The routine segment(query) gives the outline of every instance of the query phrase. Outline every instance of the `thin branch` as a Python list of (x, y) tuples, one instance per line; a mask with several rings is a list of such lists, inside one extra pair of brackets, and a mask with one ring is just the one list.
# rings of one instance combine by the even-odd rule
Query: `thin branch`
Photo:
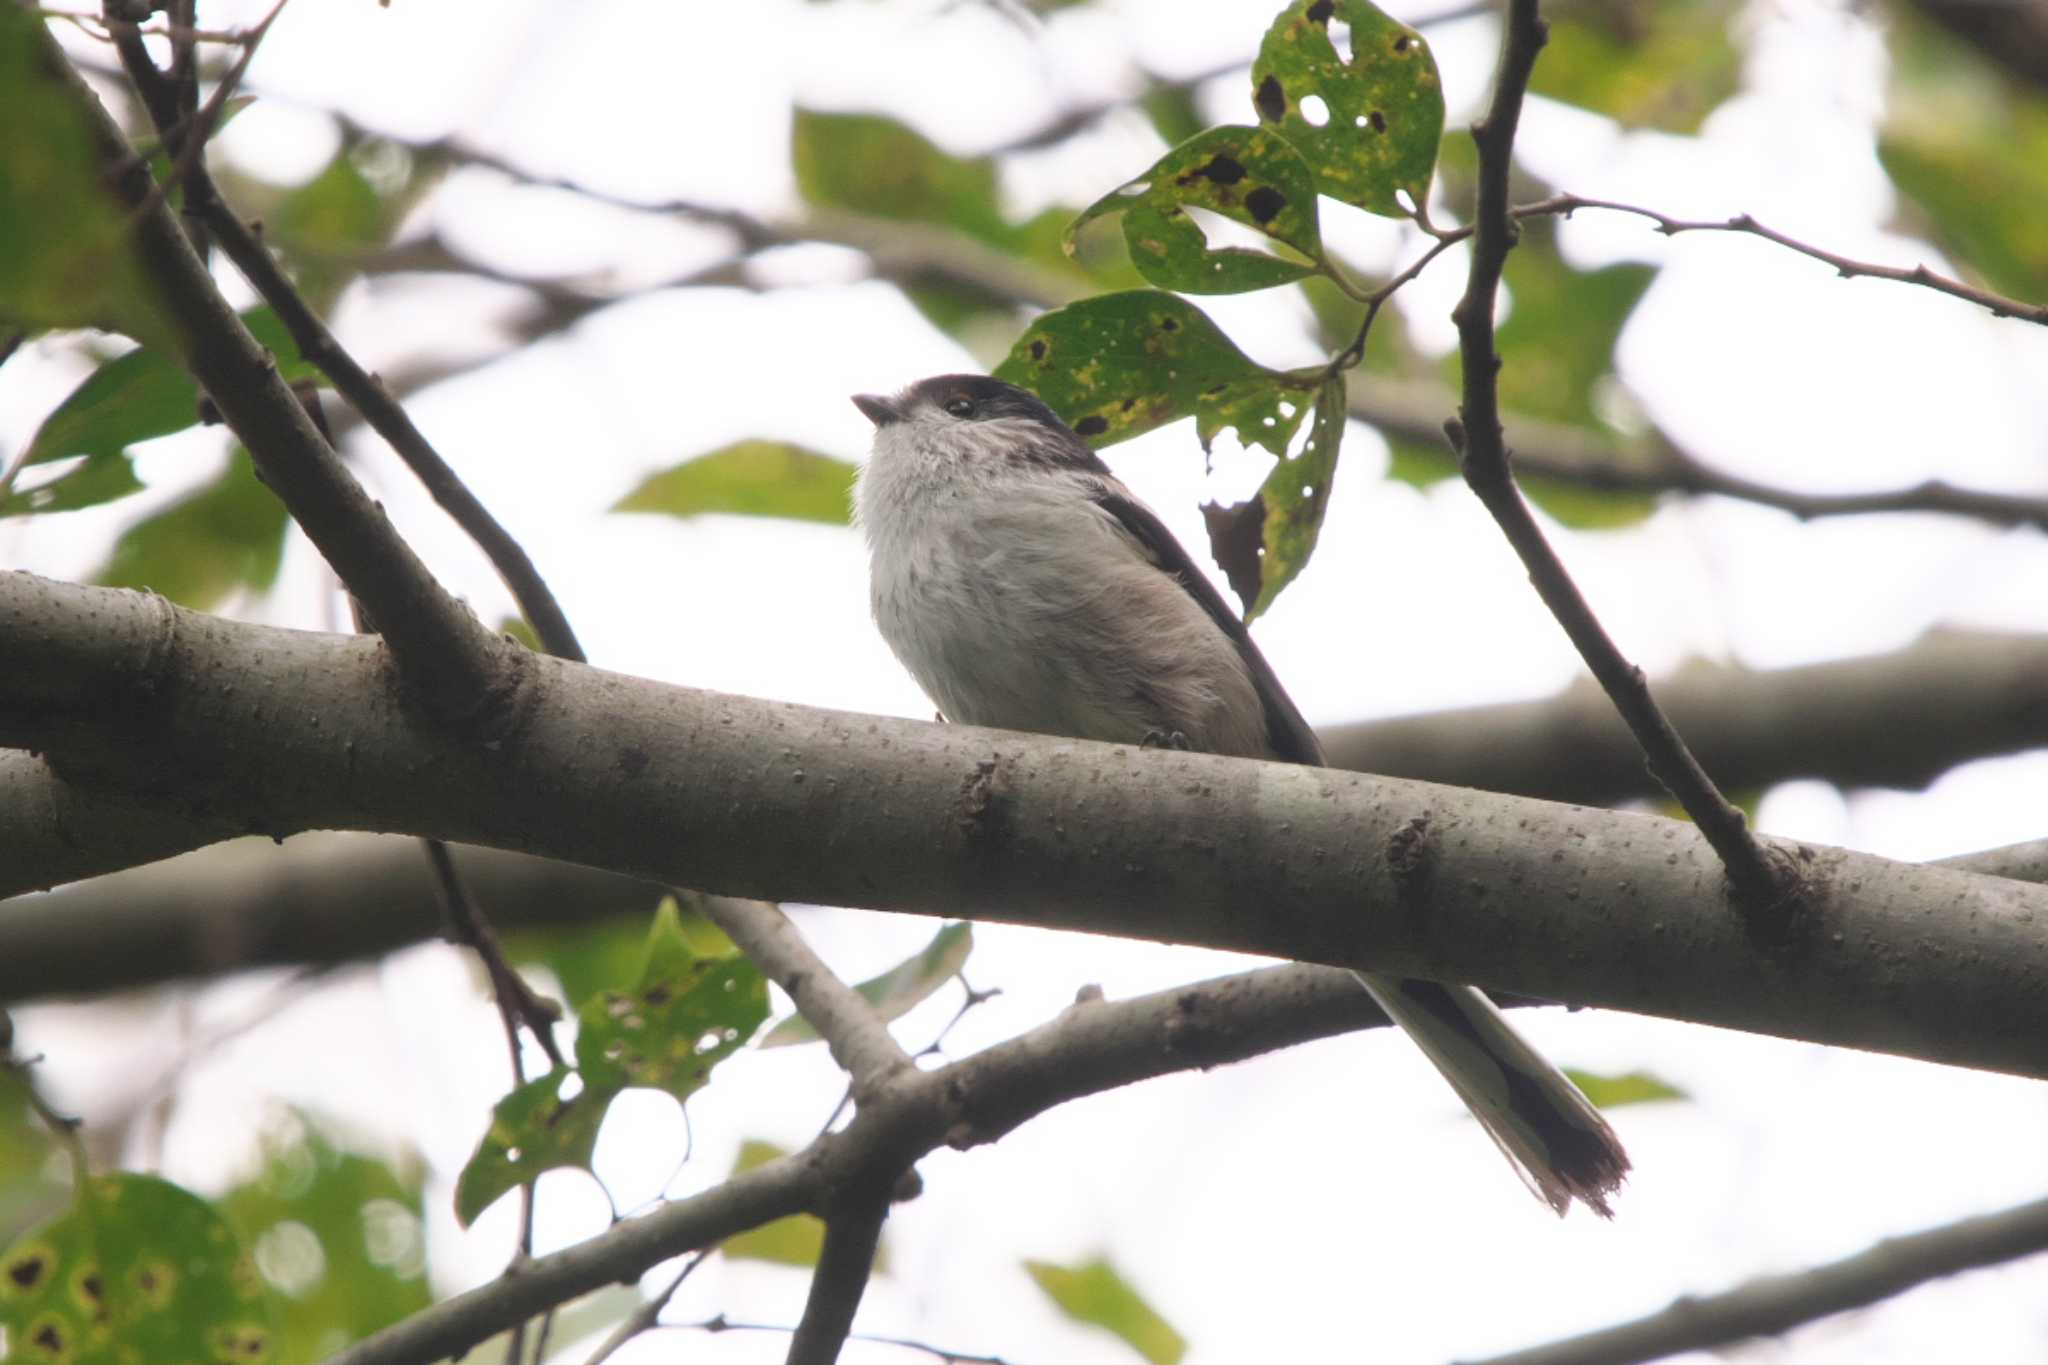
[(1761, 1277), (1719, 1295), (1680, 1298), (1658, 1313), (1572, 1338), (1493, 1357), (1473, 1365), (1630, 1365), (1690, 1351), (1709, 1351), (1755, 1337), (1778, 1334), (1826, 1316), (1877, 1303), (1935, 1279), (2048, 1250), (2048, 1198), (1997, 1213), (1970, 1218), (1922, 1232), (1890, 1238), (1848, 1258), (1793, 1273)]
[[(353, 593), (368, 606), (387, 645), (420, 699), (446, 721), (486, 728), (500, 722), (519, 682), (518, 657), (437, 582), (329, 447), (261, 344), (254, 339), (222, 295), (178, 224), (160, 203), (137, 217), (135, 240), (139, 262), (158, 287), (180, 357), (251, 454), (259, 473)], [(36, 34), (41, 64), (70, 87), (96, 151), (125, 202), (140, 210), (155, 185), (146, 167), (132, 158), (125, 138), (45, 29)]]
[(666, 1287), (654, 1296), (644, 1301), (610, 1333), (596, 1351), (584, 1361), (582, 1365), (601, 1365), (632, 1339), (659, 1326), (659, 1316), (687, 1280), (713, 1253), (708, 1249), (692, 1255)]
[(854, 1096), (863, 1103), (895, 1074), (912, 1065), (910, 1057), (894, 1038), (871, 1004), (843, 981), (817, 956), (779, 907), (765, 902), (701, 896), (681, 891), (737, 945), (753, 963), (790, 996), (800, 1014), (825, 1040), (835, 1061), (851, 1076)]
[(827, 1217), (823, 1244), (802, 1315), (786, 1356), (787, 1365), (832, 1365), (838, 1359), (870, 1277), (890, 1199), (887, 1186), (845, 1199)]
[(553, 1035), (553, 1025), (562, 1016), (559, 1006), (534, 992), (508, 963), (498, 936), (470, 896), (443, 840), (421, 840), (435, 877), (450, 940), (472, 948), (483, 961), (506, 1026), (516, 1081), (525, 1081), (517, 1030), (522, 1025), (534, 1035), (555, 1067), (568, 1065)]
[(1936, 272), (1923, 265), (1905, 268), (1858, 260), (1812, 245), (1761, 223), (1747, 213), (1720, 220), (1684, 220), (1638, 205), (1563, 193), (1519, 210), (1525, 216), (1540, 213), (1568, 216), (1579, 210), (1596, 209), (1633, 215), (1651, 220), (1662, 235), (1673, 236), (1687, 232), (1722, 232), (1751, 235), (1832, 266), (1842, 278), (1873, 278), (1923, 287), (1984, 307), (1995, 317), (2048, 325), (2048, 303), (2032, 303), (2005, 296)]
[(1499, 525), (1527, 569), (1533, 585), (1631, 727), (1655, 775), (1669, 789), (1720, 856), (1742, 911), (1759, 922), (1782, 919), (1798, 895), (1798, 878), (1790, 862), (1772, 854), (1748, 831), (1743, 815), (1716, 788), (1653, 700), (1643, 673), (1620, 654), (1544, 536), (1513, 480), (1499, 412), (1497, 378), (1501, 363), (1494, 338), (1494, 308), (1505, 261), (1517, 234), (1508, 201), (1512, 152), (1523, 96), (1546, 33), (1534, 0), (1511, 0), (1500, 72), (1489, 112), (1472, 130), (1480, 161), (1468, 289), (1453, 314), (1460, 336), (1464, 392), (1458, 420), (1445, 424), (1466, 480)]
[[(1010, 1365), (1004, 1357), (958, 1351), (910, 1338), (868, 1333), (849, 1333), (847, 1339), (892, 1346), (920, 1352), (933, 1357), (946, 1365)], [(735, 1321), (721, 1313), (697, 1322), (666, 1325), (679, 1330), (695, 1330), (714, 1335), (726, 1332), (793, 1333), (795, 1328), (778, 1324)]]

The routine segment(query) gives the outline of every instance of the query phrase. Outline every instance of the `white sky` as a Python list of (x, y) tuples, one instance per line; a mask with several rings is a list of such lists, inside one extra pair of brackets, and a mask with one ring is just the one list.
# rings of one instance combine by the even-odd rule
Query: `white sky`
[[(2040, 1193), (2048, 1092), (2032, 1083), (1631, 1017), (1552, 1014), (1525, 1025), (1557, 1060), (1593, 1070), (1652, 1069), (1696, 1098), (1615, 1115), (1639, 1171), (1612, 1226), (1554, 1221), (1524, 1194), (1413, 1049), (1393, 1036), (1342, 1040), (1068, 1106), (990, 1149), (925, 1162), (926, 1195), (890, 1221), (891, 1272), (871, 1289), (860, 1326), (1027, 1362), (1129, 1359), (1118, 1344), (1066, 1324), (1027, 1284), (1018, 1260), (1110, 1254), (1193, 1345), (1189, 1360), (1441, 1360), (1528, 1344)], [(1177, 74), (1248, 57), (1270, 15), (1264, 5), (1102, 2), (1032, 32), (975, 4), (299, 3), (280, 20), (248, 78), (267, 97), (223, 135), (225, 155), (275, 179), (310, 175), (333, 150), (332, 132), (293, 104), (334, 107), (408, 138), (456, 134), (537, 170), (650, 201), (682, 195), (774, 216), (796, 211), (785, 151), (791, 104), (895, 113), (963, 153), (1027, 132), (1061, 105), (1133, 88), (1132, 61)], [(782, 437), (856, 457), (868, 428), (844, 396), (992, 360), (964, 353), (836, 250), (785, 252), (763, 268), (789, 289), (649, 294), (412, 403), (413, 416), (534, 555), (600, 664), (680, 682), (903, 716), (930, 712), (867, 621), (863, 552), (851, 530), (604, 515), (647, 472), (742, 436)], [(1807, 490), (1859, 490), (1941, 478), (2040, 493), (2048, 483), (2048, 335), (1912, 289), (1853, 281), (1760, 243), (1698, 234), (1669, 243), (1637, 222), (1583, 214), (1563, 231), (1575, 262), (1667, 262), (1621, 341), (1622, 380), (1652, 418), (1730, 471)], [(1557, 537), (1609, 630), (1654, 674), (1693, 654), (1771, 666), (1899, 647), (1936, 623), (2048, 629), (2043, 537), (1931, 517), (1798, 523), (1746, 505), (1671, 507), (1632, 532)], [(1311, 719), (1324, 722), (1549, 693), (1577, 664), (1488, 520), (1462, 489), (1384, 485), (1377, 439), (1355, 426), (1317, 560), (1258, 628), (1262, 644)], [(1748, 86), (1694, 140), (1623, 134), (1596, 117), (1533, 100), (1521, 147), (1528, 164), (1565, 188), (1705, 217), (1744, 211), (1841, 252), (1906, 263), (1932, 256), (1884, 227), (1895, 205), (1871, 147), (1884, 84), (1878, 39), (1832, 5), (1790, 0), (1754, 7)], [(437, 1210), (504, 1082), (496, 1021), (447, 951), (427, 947), (327, 985), (196, 1066), (162, 1151), (166, 1173), (210, 1188), (232, 1175), (265, 1094), (345, 1116), (367, 1142), (416, 1141), (433, 1164)], [(1766, 830), (1917, 858), (2037, 836), (2043, 756), (1972, 763), (1917, 795), (1787, 784), (1764, 802)], [(659, 274), (708, 257), (717, 239), (473, 173), (451, 177), (418, 219), (506, 268)], [(1759, 1357), (1825, 1362), (2040, 1360), (2048, 1335), (2048, 1262), (1970, 1275), (1754, 1350)], [(985, 927), (969, 975), (1005, 991), (954, 1034), (957, 1054), (1043, 1021), (1091, 981), (1117, 997), (1229, 969), (1222, 954)], [(747, 1135), (801, 1145), (839, 1094), (821, 1049), (742, 1056), (692, 1106), (696, 1156), (671, 1189), (713, 1182)], [(158, 1001), (115, 1013), (43, 1008), (21, 1019), (61, 1095), (87, 1111), (176, 1054), (175, 1009)], [(0, 562), (71, 576), (90, 571), (117, 528), (213, 473), (217, 434), (164, 440), (140, 461), (150, 492), (109, 509), (0, 527)], [(496, 290), (387, 281), (349, 292), (337, 324), (372, 367), (476, 345), (474, 318), (501, 307)], [(1159, 147), (1142, 122), (1126, 120), (1007, 169), (1018, 210), (1085, 201), (1143, 169)], [(1114, 449), (1109, 457), (1186, 541), (1201, 545), (1200, 498), (1249, 488), (1258, 468), (1227, 457), (1209, 486), (1185, 424)], [(386, 453), (361, 446), (359, 467), (428, 560), (491, 621), (510, 610), (489, 570)], [(794, 1322), (806, 1281), (794, 1271), (716, 1263), (694, 1278), (677, 1314)], [(673, 1106), (655, 1099), (608, 1130), (601, 1163), (627, 1206), (659, 1189), (682, 1141)], [(929, 921), (819, 910), (802, 923), (848, 976), (872, 974), (925, 942)], [(47, 342), (0, 369), (0, 458), (83, 371)], [(1431, 30), (1456, 124), (1469, 118), (1493, 71), (1492, 25), (1482, 19)], [(1210, 307), (1256, 359), (1309, 363), (1297, 305), (1264, 296)], [(437, 1282), (448, 1288), (491, 1274), (511, 1235), (510, 1200), (465, 1238), (442, 1211), (432, 1230)], [(238, 613), (318, 628), (334, 620), (322, 566), (294, 542), (279, 592)], [(1421, 344), (1445, 349), (1463, 265), (1454, 252), (1401, 300)], [(598, 1230), (604, 1208), (580, 1175), (543, 1183), (548, 1244)], [(1400, 234), (1325, 201), (1325, 232), (1367, 264), (1395, 260)], [(737, 1334), (689, 1339), (696, 1360), (780, 1360), (783, 1338)], [(263, 999), (247, 981), (187, 1002), (201, 1036)], [(950, 995), (900, 1026), (916, 1046), (951, 1013)], [(1209, 91), (1217, 121), (1247, 118), (1236, 80)], [(620, 1360), (663, 1360), (683, 1346), (669, 1336), (642, 1340)], [(257, 9), (208, 0), (205, 21), (225, 26)], [(1389, 623), (1382, 596), (1397, 583), (1416, 611)], [(849, 1362), (914, 1358), (856, 1344)]]

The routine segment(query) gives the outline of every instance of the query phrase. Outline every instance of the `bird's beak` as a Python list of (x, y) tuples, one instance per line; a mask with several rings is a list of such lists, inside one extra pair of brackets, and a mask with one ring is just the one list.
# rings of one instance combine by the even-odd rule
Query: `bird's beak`
[(871, 394), (857, 394), (852, 396), (852, 403), (878, 428), (882, 427), (902, 419), (903, 414), (892, 399)]

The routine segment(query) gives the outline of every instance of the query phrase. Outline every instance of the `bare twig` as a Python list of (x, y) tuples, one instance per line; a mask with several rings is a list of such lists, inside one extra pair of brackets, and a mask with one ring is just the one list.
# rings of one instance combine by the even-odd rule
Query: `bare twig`
[(1654, 702), (1641, 669), (1627, 662), (1604, 630), (1538, 526), (1513, 479), (1499, 411), (1497, 378), (1501, 362), (1494, 339), (1495, 298), (1516, 230), (1507, 199), (1514, 138), (1527, 82), (1546, 35), (1535, 0), (1511, 0), (1501, 67), (1489, 113), (1472, 131), (1480, 159), (1468, 289), (1452, 315), (1459, 330), (1464, 385), (1459, 419), (1445, 424), (1466, 480), (1500, 526), (1528, 570), (1533, 585), (1631, 727), (1656, 776), (1669, 789), (1720, 856), (1740, 905), (1752, 916), (1781, 915), (1796, 892), (1798, 878), (1788, 862), (1754, 839), (1740, 810), (1722, 796)]
[(1924, 287), (1983, 307), (1995, 317), (2007, 317), (2048, 326), (2048, 304), (2014, 299), (1935, 272), (1924, 265), (1904, 268), (1857, 260), (1805, 242), (1763, 224), (1747, 213), (1717, 220), (1683, 220), (1642, 206), (1566, 193), (1517, 209), (1518, 215), (1559, 214), (1567, 217), (1580, 210), (1595, 209), (1634, 215), (1651, 220), (1662, 235), (1673, 236), (1687, 232), (1725, 232), (1754, 236), (1832, 266), (1842, 278), (1873, 278)]
[(486, 967), (498, 1005), (504, 1016), (516, 1080), (525, 1080), (516, 1030), (522, 1025), (533, 1034), (555, 1067), (568, 1065), (553, 1035), (553, 1024), (561, 1017), (559, 1007), (535, 993), (508, 963), (495, 931), (469, 895), (444, 841), (430, 839), (421, 841), (435, 874), (450, 938), (475, 950)]
[(1680, 1298), (1658, 1313), (1587, 1334), (1490, 1358), (1474, 1365), (1629, 1365), (1690, 1351), (1709, 1351), (1754, 1337), (1781, 1333), (1820, 1318), (1879, 1302), (1931, 1280), (2048, 1250), (2048, 1198), (1997, 1213), (1965, 1219), (1939, 1228), (1887, 1239), (1851, 1257), (1797, 1272), (1758, 1278), (1719, 1295)]
[[(867, 1333), (849, 1333), (847, 1339), (898, 1347), (927, 1354), (948, 1365), (1010, 1365), (1003, 1357), (964, 1352), (938, 1346), (911, 1338)], [(722, 1314), (698, 1322), (667, 1325), (678, 1329), (702, 1331), (712, 1335), (726, 1332), (793, 1333), (797, 1328), (776, 1324), (735, 1321)]]
[(708, 1248), (691, 1256), (666, 1287), (653, 1297), (646, 1300), (620, 1323), (583, 1365), (601, 1365), (633, 1338), (659, 1326), (659, 1316), (687, 1280), (713, 1253)]

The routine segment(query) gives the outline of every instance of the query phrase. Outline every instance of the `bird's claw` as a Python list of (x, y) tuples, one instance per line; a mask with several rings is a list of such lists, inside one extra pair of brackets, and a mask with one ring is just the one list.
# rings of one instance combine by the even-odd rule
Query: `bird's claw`
[(1142, 748), (1190, 751), (1192, 747), (1185, 734), (1177, 730), (1165, 731), (1155, 729), (1147, 732), (1140, 742)]

